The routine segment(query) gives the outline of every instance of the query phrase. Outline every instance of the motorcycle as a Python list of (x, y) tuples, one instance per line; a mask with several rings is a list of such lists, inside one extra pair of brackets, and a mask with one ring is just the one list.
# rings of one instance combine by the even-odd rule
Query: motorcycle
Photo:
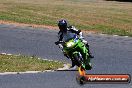
[(88, 50), (85, 45), (82, 41), (79, 37), (77, 37), (79, 36), (74, 33), (71, 33), (67, 34), (67, 35), (63, 37), (63, 41), (58, 41), (54, 43), (57, 45), (61, 44), (59, 45), (63, 46), (63, 53), (64, 51), (66, 55), (67, 54), (75, 65), (79, 67), (79, 71), (80, 75), (85, 75), (85, 70), (91, 70), (92, 68), (90, 61), (89, 54), (88, 55)]

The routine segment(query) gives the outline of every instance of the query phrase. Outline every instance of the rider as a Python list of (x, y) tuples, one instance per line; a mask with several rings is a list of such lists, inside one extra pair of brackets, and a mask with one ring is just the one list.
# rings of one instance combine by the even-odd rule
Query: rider
[[(77, 34), (82, 41), (86, 46), (88, 50), (88, 53), (90, 58), (94, 58), (93, 54), (92, 56), (90, 50), (89, 49), (89, 45), (87, 41), (83, 39), (85, 38), (82, 36), (82, 34), (81, 30), (76, 29), (74, 26), (68, 26), (68, 24), (66, 20), (63, 19), (58, 22), (58, 26), (60, 30), (58, 34), (59, 40), (60, 41), (62, 41), (65, 34), (68, 33), (73, 33)], [(68, 59), (70, 57), (64, 52), (62, 53), (64, 53), (64, 57), (65, 55)], [(60, 49), (61, 47), (63, 51), (63, 48), (63, 47), (60, 43), (59, 45)], [(72, 61), (72, 67), (76, 66), (75, 65)], [(57, 44), (57, 42), (54, 43)]]

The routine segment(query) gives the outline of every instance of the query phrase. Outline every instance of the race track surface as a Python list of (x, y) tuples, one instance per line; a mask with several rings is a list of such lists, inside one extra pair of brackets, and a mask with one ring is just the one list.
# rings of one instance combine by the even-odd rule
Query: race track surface
[[(57, 39), (57, 30), (50, 30), (42, 28), (21, 27), (16, 26), (12, 25), (7, 25), (1, 24), (0, 27), (0, 53), (22, 54), (25, 55), (36, 55), (36, 56), (48, 59), (59, 60), (67, 62), (71, 63), (70, 62), (70, 61), (64, 57), (60, 50), (54, 43)], [(91, 51), (94, 54), (95, 58), (91, 60), (93, 67), (92, 71), (87, 71), (87, 73), (94, 74), (128, 74), (132, 75), (132, 38), (130, 37), (101, 35), (89, 34), (90, 35), (85, 34), (85, 39), (89, 42)], [(0, 75), (0, 88), (81, 88), (79, 87), (86, 88), (132, 88), (132, 84), (86, 84), (82, 86), (78, 85), (76, 81), (76, 76), (77, 72), (75, 71), (59, 71), (57, 72), (46, 72), (34, 74), (17, 74), (11, 75), (13, 74), (5, 75)]]

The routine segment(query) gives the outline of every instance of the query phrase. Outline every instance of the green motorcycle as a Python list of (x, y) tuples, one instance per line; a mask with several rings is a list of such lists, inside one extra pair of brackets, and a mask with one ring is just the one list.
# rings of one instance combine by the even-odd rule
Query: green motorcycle
[(88, 50), (85, 45), (82, 41), (76, 34), (72, 33), (67, 36), (64, 36), (64, 41), (59, 42), (56, 44), (60, 44), (63, 45), (63, 52), (65, 52), (70, 58), (73, 62), (73, 63), (79, 67), (81, 67), (81, 69), (86, 70), (91, 70), (92, 66), (91, 65), (89, 56), (88, 51)]

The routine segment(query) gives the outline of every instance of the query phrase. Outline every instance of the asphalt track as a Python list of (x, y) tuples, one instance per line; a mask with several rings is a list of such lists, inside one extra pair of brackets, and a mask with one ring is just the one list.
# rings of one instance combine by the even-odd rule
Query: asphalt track
[[(57, 30), (50, 30), (42, 28), (21, 27), (16, 26), (12, 25), (7, 25), (1, 24), (0, 27), (0, 53), (22, 54), (25, 55), (35, 55), (40, 57), (49, 59), (65, 61), (70, 63), (71, 62), (64, 57), (59, 49), (54, 43), (57, 39)], [(92, 74), (128, 74), (132, 75), (132, 39), (131, 37), (100, 35), (88, 34), (90, 35), (85, 35), (86, 40), (89, 41), (91, 51), (94, 55), (96, 57), (91, 61), (93, 65), (93, 69), (91, 71), (87, 71), (87, 73)], [(0, 88), (81, 88), (79, 87), (86, 88), (132, 88), (132, 84), (88, 84), (81, 86), (77, 84), (76, 80), (76, 76), (77, 72), (75, 71), (60, 71), (56, 72), (46, 72), (34, 74), (31, 73), (27, 74), (18, 74), (0, 75)]]

